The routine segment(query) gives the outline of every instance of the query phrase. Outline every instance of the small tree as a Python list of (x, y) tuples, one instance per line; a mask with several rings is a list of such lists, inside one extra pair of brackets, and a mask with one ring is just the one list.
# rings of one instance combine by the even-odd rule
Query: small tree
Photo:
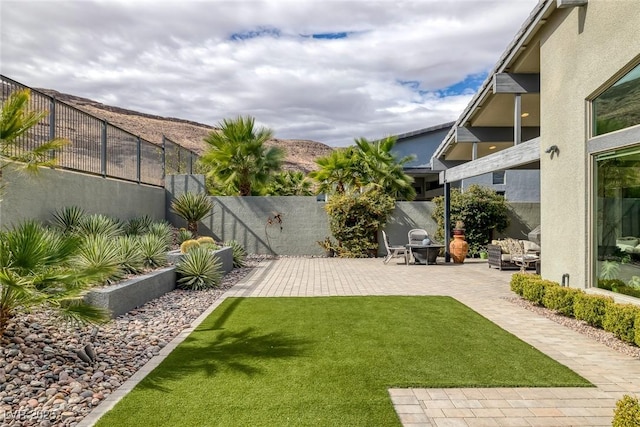
[[(508, 207), (504, 198), (491, 189), (477, 185), (471, 185), (466, 191), (462, 192), (458, 189), (452, 189), (450, 201), (451, 225), (458, 221), (463, 221), (465, 225), (465, 237), (469, 245), (470, 253), (473, 254), (478, 252), (489, 243), (492, 237), (493, 230), (502, 231), (508, 226)], [(437, 239), (444, 240), (444, 196), (433, 198), (436, 207), (431, 217), (438, 223)], [(450, 235), (452, 230), (447, 230)]]
[(378, 250), (377, 233), (385, 225), (395, 206), (394, 198), (383, 193), (378, 190), (371, 190), (365, 192), (332, 196), (325, 207), (329, 217), (329, 224), (332, 234), (338, 242), (337, 252), (340, 257), (369, 257), (373, 251)]
[(171, 210), (187, 221), (187, 229), (195, 236), (197, 236), (198, 228), (198, 222), (210, 215), (213, 208), (213, 204), (207, 195), (203, 193), (193, 193), (187, 192), (182, 194), (171, 202)]

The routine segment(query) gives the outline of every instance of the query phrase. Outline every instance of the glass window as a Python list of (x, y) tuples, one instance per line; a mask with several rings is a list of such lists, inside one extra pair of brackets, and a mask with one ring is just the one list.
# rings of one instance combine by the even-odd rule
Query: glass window
[(625, 293), (640, 297), (640, 145), (636, 147), (602, 154), (595, 157), (596, 167), (595, 179), (596, 193), (595, 226), (597, 249), (596, 271), (597, 279), (593, 285), (606, 289)]
[(599, 96), (593, 100), (592, 105), (594, 121), (593, 135), (595, 136), (604, 134), (625, 128), (640, 124), (640, 64), (639, 64)]
[(505, 184), (505, 171), (498, 171), (492, 173), (493, 177), (492, 176), (492, 181), (494, 185), (500, 185)]

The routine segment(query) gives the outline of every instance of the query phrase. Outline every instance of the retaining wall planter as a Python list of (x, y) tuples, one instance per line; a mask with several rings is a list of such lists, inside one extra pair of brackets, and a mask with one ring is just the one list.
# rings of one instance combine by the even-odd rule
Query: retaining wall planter
[[(117, 284), (89, 291), (84, 298), (89, 304), (108, 310), (112, 319), (165, 294), (175, 289), (177, 278), (174, 266), (170, 266)], [(233, 254), (231, 246), (213, 252), (221, 260), (223, 275), (233, 270)], [(168, 253), (169, 262), (175, 264), (182, 256), (177, 249)]]

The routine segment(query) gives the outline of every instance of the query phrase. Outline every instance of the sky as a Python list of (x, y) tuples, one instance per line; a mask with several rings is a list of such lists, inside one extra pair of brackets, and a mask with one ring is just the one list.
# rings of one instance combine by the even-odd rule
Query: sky
[(153, 0), (73, 0), (0, 0), (0, 73), (30, 87), (51, 89), (111, 105), (155, 115), (190, 120), (215, 126), (224, 120), (242, 116), (254, 116), (257, 125), (272, 129), (276, 138), (313, 140), (333, 146), (351, 145), (356, 137), (375, 139), (422, 129), (457, 119), (535, 6), (538, 0), (229, 0)]

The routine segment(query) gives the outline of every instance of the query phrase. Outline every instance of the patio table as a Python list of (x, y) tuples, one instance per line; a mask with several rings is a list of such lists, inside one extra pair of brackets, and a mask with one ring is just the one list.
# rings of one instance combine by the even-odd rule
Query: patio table
[(413, 255), (415, 260), (415, 264), (432, 265), (437, 264), (436, 260), (441, 248), (444, 248), (444, 245), (433, 244), (429, 245), (412, 244), (408, 244), (404, 246), (408, 249), (405, 256), (406, 265), (409, 265), (410, 251)]

